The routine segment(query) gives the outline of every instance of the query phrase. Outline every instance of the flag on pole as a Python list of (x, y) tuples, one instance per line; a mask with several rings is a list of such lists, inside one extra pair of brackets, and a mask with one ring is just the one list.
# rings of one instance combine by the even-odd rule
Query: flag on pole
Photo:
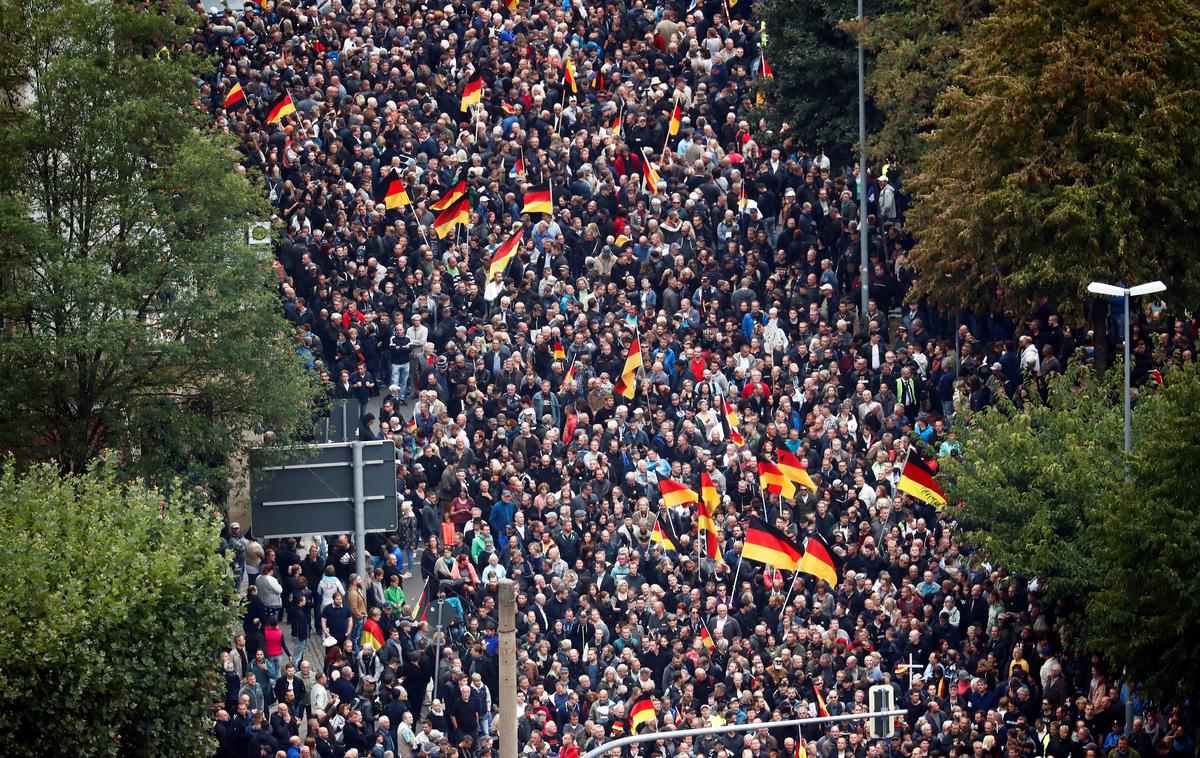
[(645, 186), (647, 192), (652, 195), (657, 194), (659, 185), (661, 178), (652, 161), (646, 157), (645, 152), (648, 148), (642, 147), (640, 154), (643, 166)]
[(468, 196), (463, 195), (457, 201), (438, 215), (434, 223), (434, 231), (440, 239), (444, 239), (452, 234), (458, 226), (469, 222), (471, 209)]
[(804, 547), (804, 554), (799, 561), (798, 570), (816, 577), (826, 582), (832, 590), (837, 586), (838, 578), (838, 572), (833, 558), (824, 542), (817, 536), (810, 535)]
[(549, 214), (553, 213), (553, 204), (552, 189), (550, 184), (536, 186), (525, 193), (522, 213), (540, 213)]
[(801, 462), (786, 447), (780, 446), (777, 452), (777, 465), (786, 477), (794, 483), (806, 487), (813, 493), (818, 489)]
[(400, 208), (410, 204), (411, 200), (403, 183), (399, 176), (395, 176), (386, 185), (383, 198), (385, 207), (390, 210)]
[(668, 131), (670, 136), (675, 136), (679, 134), (682, 116), (681, 106), (677, 101), (670, 116), (669, 127)]
[(678, 548), (668, 535), (666, 534), (661, 525), (660, 518), (656, 518), (654, 525), (651, 531), (650, 537), (651, 541), (660, 545), (666, 550), (678, 552)]
[(466, 166), (464, 166), (455, 182), (440, 199), (429, 206), (430, 210), (435, 211), (442, 211), (449, 207), (460, 199), (465, 194), (467, 189), (466, 174)]
[(289, 93), (285, 92), (270, 106), (266, 123), (270, 124), (275, 123), (280, 123), (284, 117), (294, 114), (298, 111)]
[(429, 579), (427, 579), (418, 598), (417, 602), (413, 609), (412, 619), (415, 621), (425, 621), (430, 604), (429, 589)]
[(572, 93), (578, 93), (578, 84), (573, 63), (570, 57), (565, 58), (563, 84), (570, 87)]
[(636, 734), (640, 725), (647, 722), (652, 721), (657, 717), (656, 709), (652, 698), (648, 696), (644, 696), (630, 706), (629, 713), (630, 729), (631, 733)]
[(635, 336), (631, 343), (622, 373), (614, 385), (614, 393), (632, 400), (636, 393), (636, 371), (644, 365), (639, 339)]
[(470, 107), (481, 102), (483, 89), (483, 81), (481, 73), (477, 73), (465, 84), (462, 96), (460, 110), (465, 113)]
[(494, 280), (497, 273), (503, 273), (507, 268), (511, 259), (515, 256), (523, 237), (523, 227), (516, 230), (507, 240), (495, 249), (488, 270), (488, 281)]
[(814, 684), (813, 688), (818, 716), (825, 717), (830, 715), (824, 698), (821, 693)]
[(246, 99), (244, 91), (239, 81), (234, 80), (232, 85), (227, 92), (224, 101), (224, 109), (231, 110), (235, 108), (246, 106)]
[(519, 0), (505, 0), (505, 5), (507, 9), (510, 13), (515, 12), (519, 5)]
[(750, 517), (750, 525), (746, 532), (741, 557), (759, 562), (785, 571), (795, 571), (804, 552), (787, 535), (756, 517)]
[(770, 79), (773, 78), (773, 71), (768, 62), (764, 54), (761, 58), (761, 74), (762, 78)]
[(714, 499), (719, 503), (715, 488), (707, 472), (702, 472), (701, 481), (701, 496), (697, 502), (698, 514), (697, 518), (698, 534), (702, 537), (706, 556), (713, 560), (722, 561), (719, 545), (719, 532), (714, 520), (715, 508), (711, 503)]
[(613, 136), (620, 137), (622, 132), (622, 126), (623, 114), (620, 110), (610, 126), (610, 131)]
[(572, 361), (566, 372), (564, 376), (563, 383), (564, 385), (568, 382), (575, 380), (575, 371), (576, 361)]
[(935, 479), (935, 473), (929, 465), (919, 454), (914, 455), (911, 448), (901, 473), (898, 485), (898, 489), (909, 494), (922, 501), (936, 506), (942, 506), (947, 504), (947, 497)]
[(553, 356), (555, 360), (561, 361), (566, 359), (566, 352), (560, 340), (556, 340), (553, 346)]
[(794, 484), (786, 477), (776, 464), (766, 461), (759, 460), (757, 464), (761, 488), (787, 498), (793, 498), (796, 492)]
[(721, 398), (722, 412), (726, 422), (730, 430), (730, 440), (740, 447), (745, 445), (745, 440), (738, 429), (739, 423), (739, 419), (737, 413), (724, 397)]
[(523, 153), (519, 153), (513, 167), (509, 173), (510, 178), (522, 177), (526, 174), (525, 164), (523, 157)]
[(697, 502), (699, 497), (695, 491), (676, 481), (668, 478), (663, 478), (658, 482), (664, 506), (668, 507), (680, 506)]

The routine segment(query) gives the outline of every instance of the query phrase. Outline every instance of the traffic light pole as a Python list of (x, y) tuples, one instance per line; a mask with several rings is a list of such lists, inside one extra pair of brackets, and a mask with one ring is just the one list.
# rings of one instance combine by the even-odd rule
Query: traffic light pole
[(623, 737), (603, 744), (584, 754), (581, 758), (597, 758), (612, 750), (629, 745), (662, 740), (667, 740), (708, 735), (776, 728), (797, 727), (806, 725), (859, 720), (867, 720), (872, 718), (904, 716), (906, 712), (902, 710), (883, 711), (786, 720), (667, 731), (663, 732), (650, 732)]

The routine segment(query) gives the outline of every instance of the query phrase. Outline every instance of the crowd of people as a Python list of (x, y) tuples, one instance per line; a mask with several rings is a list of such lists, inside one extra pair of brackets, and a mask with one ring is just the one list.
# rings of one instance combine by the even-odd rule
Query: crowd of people
[[(365, 439), (393, 439), (400, 451), (398, 531), (369, 536), (370, 576), (358, 576), (349, 539), (257, 542), (232, 523), (226, 536), (247, 595), (244, 631), (221, 657), (228, 692), (216, 715), (220, 757), (497, 756), (497, 589), (502, 578), (518, 585), (518, 737), (521, 756), (571, 758), (627, 732), (866, 712), (868, 687), (889, 684), (905, 713), (892, 739), (871, 739), (864, 720), (656, 742), (616, 751), (623, 755), (840, 758), (1029, 757), (1182, 758), (1193, 751), (1185, 712), (1147, 705), (1098, 660), (1069, 649), (1036, 583), (985, 565), (956, 537), (952, 513), (898, 492), (899, 467), (911, 448), (953, 455), (957, 419), (1007, 396), (1019, 402), (1047, 376), (1090, 354), (1093, 339), (1045, 302), (1032, 313), (957, 313), (911, 298), (902, 167), (895, 162), (865, 175), (804, 141), (802, 124), (775, 133), (754, 114), (764, 32), (751, 2), (589, 4), (581, 2), (272, 1), (206, 10), (192, 45), (220, 62), (200, 88), (218, 127), (238, 138), (245, 169), (260, 175), (277, 221), (276, 265), (284, 314), (294, 327), (297, 353), (332, 396), (356, 405)], [(837, 561), (837, 584), (739, 559), (751, 515), (796, 540), (823, 540)], [(1149, 305), (1133, 317), (1137, 381), (1151, 372), (1151, 334), (1182, 359), (1192, 360), (1196, 326)], [(669, 478), (698, 491), (704, 473), (718, 490), (716, 553), (703, 546), (694, 505), (663, 506), (660, 483)], [(815, 481), (790, 498), (762, 491), (756, 465), (787, 448)], [(859, 204), (867, 204), (870, 272), (859, 271)], [(454, 624), (439, 633), (426, 609), (440, 599), (454, 609)], [(653, 697), (654, 722), (631, 724), (630, 703)], [(627, 395), (621, 382), (635, 344), (643, 358)], [(461, 197), (463, 213), (447, 227), (439, 207)], [(544, 191), (551, 207), (526, 213), (529, 198)], [(425, 585), (419, 598), (404, 593), (410, 575)], [(858, 300), (864, 272), (870, 301)]]

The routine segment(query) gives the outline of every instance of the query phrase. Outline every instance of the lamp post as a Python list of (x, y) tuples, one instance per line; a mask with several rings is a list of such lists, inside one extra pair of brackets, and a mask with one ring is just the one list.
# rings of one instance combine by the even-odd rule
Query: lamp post
[[(1124, 358), (1124, 451), (1127, 457), (1132, 453), (1131, 403), (1130, 344), (1130, 298), (1165, 291), (1166, 285), (1160, 281), (1157, 280), (1132, 287), (1121, 287), (1100, 282), (1091, 282), (1086, 289), (1091, 293), (1100, 295), (1124, 297), (1124, 328), (1123, 332)], [(1133, 711), (1133, 695), (1134, 689), (1131, 682), (1127, 680), (1128, 693), (1125, 705), (1125, 731), (1127, 735), (1132, 732)], [(1129, 478), (1128, 463), (1126, 469), (1126, 482)]]
[(861, 298), (860, 315), (865, 318), (869, 297), (869, 280), (870, 274), (868, 232), (868, 220), (866, 196), (867, 189), (866, 136), (864, 73), (864, 52), (862, 36), (863, 10), (863, 0), (858, 0), (857, 6), (859, 27), (857, 57), (858, 91), (859, 151), (860, 163), (859, 186), (860, 277)]
[(1127, 455), (1132, 452), (1131, 407), (1130, 344), (1130, 298), (1165, 291), (1166, 285), (1158, 280), (1131, 287), (1123, 287), (1092, 281), (1087, 288), (1090, 293), (1109, 296), (1124, 297), (1124, 333), (1123, 337), (1124, 351), (1124, 450)]

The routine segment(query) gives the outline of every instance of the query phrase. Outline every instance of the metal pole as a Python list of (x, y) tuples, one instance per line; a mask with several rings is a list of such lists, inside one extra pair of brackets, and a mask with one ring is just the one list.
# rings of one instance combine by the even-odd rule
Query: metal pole
[[(1131, 407), (1130, 340), (1130, 290), (1126, 288), (1124, 294), (1124, 304), (1125, 308), (1124, 319), (1124, 449), (1127, 457), (1132, 451)], [(1128, 467), (1126, 467), (1126, 479), (1129, 480)]]
[(584, 754), (581, 758), (597, 758), (608, 751), (628, 745), (660, 740), (668, 740), (689, 737), (764, 729), (799, 727), (804, 725), (859, 720), (868, 720), (874, 717), (894, 717), (907, 715), (905, 710), (884, 711), (854, 714), (741, 724), (730, 724), (721, 726), (646, 733), (628, 736), (605, 743)]
[(516, 672), (515, 583), (510, 579), (503, 579), (499, 582), (498, 603), (499, 668), (499, 722), (498, 726), (500, 758), (517, 758), (518, 752), (517, 733)]
[(365, 530), (365, 506), (362, 441), (355, 440), (352, 444), (354, 518), (356, 559), (357, 571), (365, 584), (371, 579), (366, 570)]
[(861, 28), (863, 20), (863, 0), (858, 0), (858, 18), (860, 29), (857, 54), (858, 74), (860, 166), (859, 180), (860, 244), (860, 273), (861, 295), (860, 314), (866, 314), (869, 296), (869, 257), (868, 236), (869, 226), (866, 201), (867, 181), (866, 134), (864, 76), (864, 53)]

